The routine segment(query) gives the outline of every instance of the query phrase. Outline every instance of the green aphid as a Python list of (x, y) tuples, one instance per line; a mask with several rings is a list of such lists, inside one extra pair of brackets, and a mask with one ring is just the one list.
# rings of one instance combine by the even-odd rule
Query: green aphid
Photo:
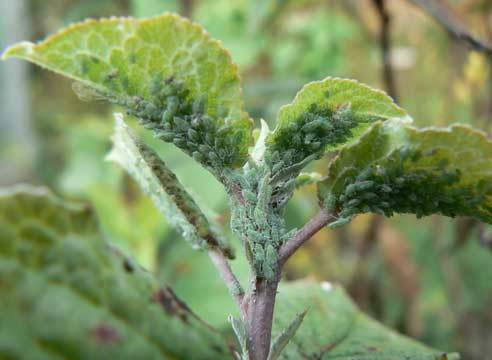
[(272, 166), (271, 171), (274, 174), (278, 172), (285, 164), (285, 162), (284, 161), (280, 161), (276, 163)]
[[(304, 138), (304, 144), (309, 144), (316, 138), (316, 134), (312, 133), (307, 134)], [(297, 135), (299, 135), (298, 133)]]
[(308, 123), (303, 126), (301, 130), (305, 133), (312, 133), (317, 131), (319, 127), (323, 126), (323, 124), (325, 120), (321, 117)]
[(360, 199), (369, 200), (377, 199), (378, 197), (378, 195), (374, 193), (370, 192), (366, 192), (360, 195)]
[(254, 254), (256, 259), (260, 262), (264, 262), (265, 258), (265, 252), (262, 245), (258, 243), (255, 243), (254, 246)]
[(176, 146), (182, 148), (186, 148), (187, 146), (187, 141), (185, 139), (181, 138), (174, 138), (172, 141)]
[(256, 194), (249, 190), (245, 189), (243, 189), (242, 192), (242, 194), (245, 200), (251, 203), (256, 203), (257, 198)]
[(219, 162), (219, 158), (215, 152), (214, 151), (211, 151), (208, 153), (208, 157), (212, 163), (217, 164)]
[(193, 102), (192, 106), (192, 110), (194, 114), (201, 114), (205, 112), (205, 108), (207, 100), (207, 96), (205, 94), (198, 99)]
[(144, 116), (149, 118), (153, 118), (157, 117), (159, 113), (159, 109), (154, 105), (150, 103), (146, 103), (144, 108), (143, 113)]
[(257, 231), (253, 229), (248, 229), (247, 232), (248, 239), (250, 242), (257, 243), (261, 243), (263, 239), (260, 232)]
[(200, 138), (200, 136), (198, 132), (197, 131), (190, 128), (189, 130), (188, 128), (187, 134), (188, 138), (193, 142), (199, 142)]
[(201, 153), (206, 154), (207, 154), (213, 151), (213, 148), (208, 145), (204, 144), (200, 144), (198, 147), (198, 149)]
[(364, 191), (369, 189), (373, 187), (375, 183), (373, 183), (375, 182), (370, 180), (367, 180), (363, 181), (357, 182), (353, 185), (355, 185), (357, 191)]
[(354, 183), (348, 185), (345, 190), (345, 195), (348, 196), (353, 195), (358, 189), (357, 185)]
[(187, 130), (189, 127), (189, 123), (184, 119), (180, 117), (176, 116), (174, 116), (173, 119), (173, 123), (175, 128), (181, 131), (187, 131)]
[(156, 137), (166, 142), (170, 142), (174, 140), (175, 135), (173, 132), (165, 131), (160, 131), (156, 133)]
[(326, 209), (326, 210), (330, 212), (334, 210), (336, 205), (337, 200), (335, 195), (331, 193), (330, 193), (325, 197), (324, 201), (324, 205)]
[(343, 226), (347, 224), (351, 221), (351, 218), (347, 217), (348, 218), (340, 218), (333, 222), (328, 225), (329, 228), (334, 229)]
[(380, 186), (381, 191), (388, 193), (392, 192), (392, 188), (389, 186), (385, 184), (383, 184), (382, 186), (381, 184), (381, 188)]
[(262, 271), (264, 278), (268, 280), (273, 279), (275, 275), (274, 271), (272, 267), (265, 263), (264, 265), (263, 263)]
[(381, 201), (379, 204), (380, 207), (385, 208), (389, 208), (391, 207), (390, 203), (389, 203), (385, 201)]
[(198, 152), (199, 151), (194, 151), (192, 154), (193, 159), (198, 162), (200, 163), (204, 163), (206, 160), (202, 153)]
[(355, 208), (357, 206), (361, 203), (361, 200), (359, 199), (353, 199), (349, 201), (348, 201), (346, 205), (346, 207)]

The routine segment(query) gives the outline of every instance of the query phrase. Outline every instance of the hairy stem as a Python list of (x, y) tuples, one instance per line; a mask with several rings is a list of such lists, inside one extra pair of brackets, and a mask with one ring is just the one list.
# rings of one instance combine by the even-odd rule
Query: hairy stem
[(296, 252), (298, 248), (302, 245), (321, 229), (332, 221), (336, 219), (336, 215), (325, 210), (320, 210), (318, 214), (317, 214), (306, 224), (289, 240), (280, 248), (279, 255), (279, 261), (280, 267)]
[(249, 338), (249, 352), (250, 360), (266, 360), (268, 356), (270, 349), (272, 326), (274, 309), (277, 289), (280, 278), (280, 269), (279, 269), (274, 280), (268, 281), (258, 278), (255, 280), (254, 289), (249, 300), (248, 322)]

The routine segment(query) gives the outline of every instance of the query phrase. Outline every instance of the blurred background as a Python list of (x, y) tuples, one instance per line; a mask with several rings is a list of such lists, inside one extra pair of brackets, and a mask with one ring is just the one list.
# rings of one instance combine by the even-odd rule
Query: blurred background
[[(290, 101), (304, 83), (330, 76), (349, 77), (385, 90), (412, 115), (417, 126), (446, 125), (456, 122), (470, 124), (490, 133), (492, 129), (492, 52), (473, 51), (462, 41), (456, 40), (436, 19), (436, 12), (431, 14), (415, 4), (426, 1), (386, 0), (24, 0), (0, 0), (0, 42), (2, 48), (16, 41), (41, 39), (68, 24), (88, 17), (125, 16), (146, 17), (169, 11), (178, 12), (200, 23), (230, 51), (241, 72), (247, 109), (255, 120), (263, 118), (273, 127), (278, 107)], [(6, 186), (20, 181), (49, 186), (61, 195), (92, 202), (100, 217), (103, 229), (109, 239), (130, 253), (167, 283), (201, 315), (216, 326), (225, 326), (224, 311), (234, 312), (234, 306), (206, 256), (190, 249), (168, 225), (129, 177), (103, 158), (110, 148), (113, 108), (103, 103), (80, 101), (72, 91), (70, 81), (24, 63), (11, 60), (0, 65), (0, 186)], [(435, 347), (462, 352), (464, 359), (483, 360), (492, 353), (492, 228), (469, 220), (433, 217), (417, 220), (413, 215), (384, 219), (374, 216), (360, 216), (348, 226), (336, 231), (322, 230), (289, 262), (285, 277), (291, 280), (305, 277), (341, 283), (364, 310), (385, 324)], [(229, 220), (228, 205), (224, 190), (214, 178), (173, 147), (157, 142), (145, 131), (139, 130), (201, 203), (210, 207), (210, 214), (226, 226)], [(464, 0), (439, 3), (441, 7), (437, 14), (459, 29), (467, 29), (485, 42), (492, 42), (492, 0)], [(301, 227), (317, 210), (315, 187), (306, 186), (297, 193), (287, 208), (288, 227)], [(247, 265), (239, 259), (233, 265), (242, 278), (247, 277)], [(315, 170), (326, 174), (328, 158), (313, 165)]]

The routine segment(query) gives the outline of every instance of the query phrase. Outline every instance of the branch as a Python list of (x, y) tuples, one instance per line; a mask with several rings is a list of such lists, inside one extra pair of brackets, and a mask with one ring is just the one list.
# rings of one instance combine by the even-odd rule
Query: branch
[(374, 5), (377, 9), (380, 20), (379, 41), (379, 45), (381, 52), (381, 60), (383, 68), (383, 72), (382, 74), (386, 89), (389, 95), (397, 102), (397, 93), (394, 75), (391, 60), (391, 47), (390, 30), (391, 20), (389, 12), (387, 10), (385, 0), (373, 0)]
[(240, 283), (233, 272), (228, 262), (223, 253), (219, 251), (215, 250), (209, 250), (208, 253), (213, 263), (217, 269), (222, 279), (223, 279), (227, 286), (238, 307), (242, 317), (244, 319), (246, 318), (246, 314), (243, 302), (244, 295), (244, 291)]
[(419, 7), (436, 20), (442, 26), (456, 39), (465, 43), (473, 50), (484, 53), (492, 57), (492, 44), (483, 41), (474, 36), (466, 27), (466, 26), (452, 10), (445, 0), (407, 0), (410, 2)]
[(306, 224), (289, 240), (280, 248), (279, 253), (279, 260), (280, 268), (295, 252), (295, 251), (321, 229), (332, 221), (336, 219), (336, 215), (332, 213), (329, 213), (324, 210), (322, 210), (316, 215)]

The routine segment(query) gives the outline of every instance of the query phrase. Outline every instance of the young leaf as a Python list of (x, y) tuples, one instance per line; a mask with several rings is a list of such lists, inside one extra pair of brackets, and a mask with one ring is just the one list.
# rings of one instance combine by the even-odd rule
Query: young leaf
[(0, 359), (138, 359), (229, 359), (231, 354), (221, 336), (202, 321), (167, 287), (160, 286), (150, 274), (112, 248), (102, 239), (94, 213), (89, 206), (65, 203), (45, 190), (20, 187), (0, 192), (0, 304)]
[(296, 315), (294, 319), (287, 327), (287, 328), (282, 331), (273, 342), (269, 353), (268, 360), (277, 360), (286, 346), (295, 334), (302, 322), (308, 310), (304, 310), (304, 311)]
[(417, 129), (399, 121), (394, 120), (376, 124), (354, 144), (343, 149), (330, 165), (328, 178), (318, 185), (319, 196), (325, 207), (338, 210), (341, 219), (349, 219), (356, 214), (366, 212), (375, 212), (390, 216), (396, 213), (415, 213), (418, 217), (434, 214), (440, 214), (452, 217), (459, 215), (473, 217), (488, 223), (492, 223), (492, 144), (483, 133), (458, 124), (446, 129), (431, 128)]
[(198, 161), (219, 175), (221, 167), (237, 167), (244, 163), (251, 140), (251, 122), (244, 110), (237, 68), (232, 62), (229, 54), (198, 25), (178, 16), (167, 13), (159, 16), (147, 19), (117, 18), (90, 20), (73, 25), (37, 44), (22, 42), (7, 49), (3, 55), (4, 59), (12, 57), (24, 59), (80, 82), (77, 86), (85, 99), (89, 93), (124, 106), (130, 114), (136, 115), (146, 127), (151, 128), (156, 136), (165, 141), (172, 142)]
[(421, 360), (459, 360), (459, 354), (446, 354), (440, 351), (429, 348), (401, 335), (383, 326), (362, 313), (350, 299), (342, 288), (326, 283), (319, 284), (307, 281), (298, 281), (286, 284), (280, 287), (275, 312), (273, 334), (277, 336), (288, 324), (289, 315), (293, 312), (301, 312), (309, 308), (302, 325), (280, 355), (280, 359), (321, 359), (328, 360), (332, 359), (341, 360), (398, 360), (402, 359)]
[(267, 139), (267, 149), (273, 158), (280, 156), (286, 167), (301, 163), (307, 159), (312, 160), (322, 156), (326, 149), (334, 150), (353, 140), (374, 122), (391, 118), (403, 118), (408, 117), (407, 113), (395, 104), (392, 99), (381, 91), (373, 89), (354, 80), (334, 78), (327, 78), (321, 81), (309, 83), (297, 94), (293, 102), (281, 108), (278, 115), (277, 126), (274, 131)]
[(248, 349), (247, 345), (248, 343), (248, 339), (247, 330), (244, 323), (241, 319), (237, 319), (235, 318), (231, 315), (229, 315), (228, 319), (231, 324), (233, 331), (240, 346), (241, 352), (241, 358), (246, 360), (247, 358), (248, 360)]
[(115, 114), (116, 124), (113, 139), (114, 146), (107, 158), (121, 166), (131, 175), (141, 188), (154, 202), (157, 207), (166, 217), (169, 222), (180, 231), (183, 237), (191, 243), (193, 247), (198, 249), (211, 248), (217, 248), (230, 258), (234, 257), (233, 250), (225, 237), (220, 235), (209, 222), (192, 198), (183, 187), (175, 175), (158, 156), (155, 152), (137, 139), (125, 123), (121, 114)]

